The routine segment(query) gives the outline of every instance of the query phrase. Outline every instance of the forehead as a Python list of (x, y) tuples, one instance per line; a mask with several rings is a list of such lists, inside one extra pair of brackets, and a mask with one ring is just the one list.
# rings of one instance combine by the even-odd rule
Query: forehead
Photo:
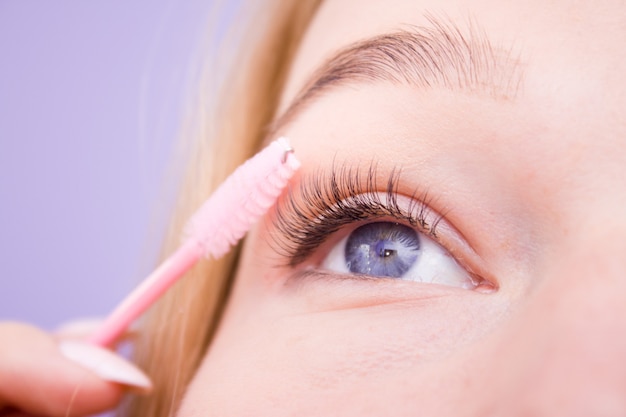
[[(560, 222), (575, 224), (589, 209), (584, 201), (593, 201), (597, 211), (624, 205), (626, 194), (613, 191), (626, 189), (626, 80), (626, 55), (623, 41), (626, 37), (626, 5), (615, 1), (570, 3), (534, 0), (522, 2), (436, 0), (432, 3), (421, 1), (328, 0), (324, 3), (312, 23), (296, 56), (282, 99), (282, 113), (289, 108), (320, 66), (354, 43), (383, 34), (413, 27), (430, 27), (429, 15), (451, 22), (464, 34), (473, 23), (497, 50), (514, 51), (522, 69), (520, 88), (514, 99), (505, 105), (495, 100), (463, 101), (457, 91), (446, 95), (445, 105), (437, 105), (439, 92), (434, 88), (425, 96), (403, 87), (384, 88), (373, 83), (361, 83), (357, 89), (339, 87), (328, 91), (304, 108), (286, 134), (292, 137), (298, 150), (313, 154), (320, 160), (331, 159), (335, 148), (360, 149), (364, 160), (381, 154), (380, 141), (371, 135), (377, 130), (359, 133), (375, 119), (380, 126), (391, 126), (430, 139), (438, 155), (446, 149), (446, 158), (452, 161), (457, 154), (474, 162), (463, 165), (463, 176), (480, 169), (481, 179), (504, 178), (524, 192), (524, 203), (550, 210), (550, 218), (563, 218), (563, 210), (569, 210), (576, 213)], [(429, 131), (450, 125), (455, 134), (445, 137)], [(398, 116), (400, 108), (408, 113), (404, 121), (390, 120), (391, 115)], [(389, 158), (394, 159), (400, 150), (392, 148)], [(417, 120), (423, 129), (416, 131), (412, 126)], [(315, 144), (307, 144), (314, 136)], [(381, 111), (384, 105), (390, 112)]]
[[(561, 98), (570, 104), (574, 100), (588, 101), (588, 95), (616, 93), (615, 86), (624, 84), (622, 75), (626, 65), (625, 43), (626, 35), (626, 4), (618, 1), (584, 2), (530, 0), (522, 2), (505, 2), (493, 0), (464, 1), (450, 0), (425, 1), (405, 0), (374, 1), (352, 0), (331, 0), (323, 3), (307, 33), (294, 63), (282, 100), (282, 110), (295, 97), (315, 68), (342, 48), (353, 43), (379, 34), (417, 26), (429, 26), (428, 16), (433, 15), (453, 22), (462, 30), (467, 30), (470, 22), (475, 22), (494, 45), (513, 50), (520, 55), (526, 65), (525, 90), (530, 98), (544, 99), (542, 93), (553, 99)], [(554, 91), (559, 91), (559, 97), (555, 96)]]
[[(626, 146), (626, 63), (626, 4), (618, 1), (582, 2), (532, 0), (521, 2), (505, 2), (493, 0), (462, 1), (454, 0), (421, 1), (409, 0), (370, 1), (358, 0), (330, 0), (323, 3), (305, 36), (292, 67), (281, 102), (281, 111), (286, 110), (318, 68), (339, 51), (357, 42), (383, 34), (409, 28), (433, 26), (428, 16), (434, 16), (453, 23), (464, 34), (474, 25), (498, 50), (514, 52), (522, 68), (520, 91), (515, 98), (515, 114), (510, 115), (518, 124), (532, 127), (519, 131), (517, 142), (504, 132), (489, 145), (500, 150), (491, 154), (513, 157), (520, 160), (519, 165), (526, 175), (529, 167), (542, 167), (550, 172), (554, 181), (565, 177), (587, 181), (593, 171), (594, 187), (624, 170), (623, 157)], [(332, 106), (332, 100), (325, 99), (325, 106)], [(393, 95), (382, 100), (393, 100)]]

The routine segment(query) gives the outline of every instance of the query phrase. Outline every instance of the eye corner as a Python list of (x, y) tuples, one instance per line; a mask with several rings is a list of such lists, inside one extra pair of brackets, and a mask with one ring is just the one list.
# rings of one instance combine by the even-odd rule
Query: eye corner
[(495, 280), (491, 280), (483, 277), (470, 271), (467, 272), (469, 273), (474, 286), (472, 289), (472, 291), (482, 294), (488, 295), (497, 293), (500, 289), (499, 283)]

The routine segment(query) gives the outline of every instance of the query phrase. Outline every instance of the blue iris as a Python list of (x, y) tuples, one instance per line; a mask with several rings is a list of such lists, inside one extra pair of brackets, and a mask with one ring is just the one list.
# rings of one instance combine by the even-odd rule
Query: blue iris
[(354, 230), (348, 238), (345, 249), (345, 255), (346, 265), (350, 272), (357, 274), (363, 274), (373, 276), (380, 276), (397, 278), (403, 276), (417, 260), (420, 248), (420, 241), (417, 232), (411, 228), (397, 223), (387, 222), (377, 222), (364, 225)]

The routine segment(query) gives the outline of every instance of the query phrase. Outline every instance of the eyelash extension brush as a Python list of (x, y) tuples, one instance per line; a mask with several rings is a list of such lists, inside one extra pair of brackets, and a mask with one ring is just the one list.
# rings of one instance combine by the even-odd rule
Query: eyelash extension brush
[(247, 232), (251, 227), (275, 202), (300, 165), (286, 139), (280, 138), (273, 142), (234, 171), (192, 216), (185, 227), (184, 240), (181, 246), (155, 270), (133, 291), (123, 300), (88, 341), (99, 346), (109, 346), (122, 335), (129, 325), (151, 305), (188, 270), (204, 256), (216, 259), (226, 254)]

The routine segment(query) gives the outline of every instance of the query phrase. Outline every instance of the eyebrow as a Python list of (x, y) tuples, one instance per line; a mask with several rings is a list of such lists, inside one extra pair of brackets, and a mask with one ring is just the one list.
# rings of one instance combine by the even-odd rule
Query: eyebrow
[(489, 96), (495, 99), (513, 100), (521, 88), (522, 76), (522, 65), (512, 49), (494, 45), (475, 21), (470, 20), (465, 31), (448, 19), (440, 19), (430, 15), (425, 15), (431, 26), (413, 27), (380, 35), (354, 43), (341, 50), (321, 65), (315, 72), (286, 110), (272, 125), (270, 131), (272, 136), (290, 123), (313, 101), (329, 90), (348, 85), (382, 82), (425, 89), (441, 88), (454, 91), (465, 91)]

